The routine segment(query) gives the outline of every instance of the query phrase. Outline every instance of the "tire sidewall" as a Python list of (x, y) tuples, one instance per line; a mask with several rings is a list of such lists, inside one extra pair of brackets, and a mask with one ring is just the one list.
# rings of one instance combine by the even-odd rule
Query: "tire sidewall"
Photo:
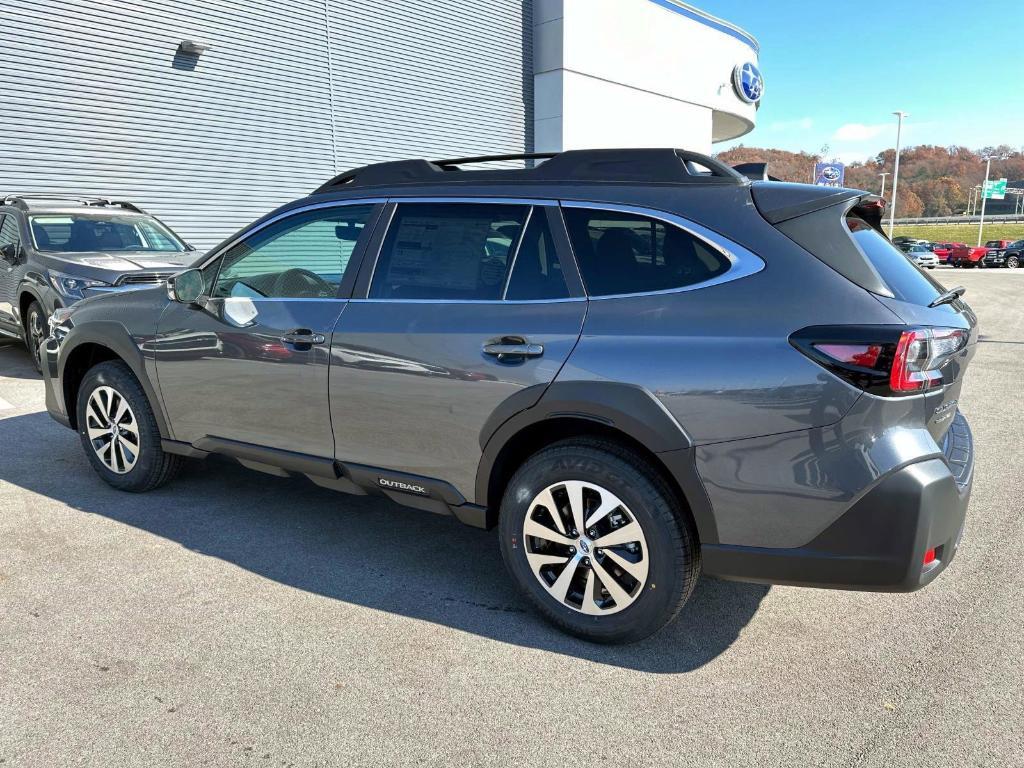
[[(160, 438), (149, 404), (136, 378), (123, 363), (108, 362), (99, 364), (86, 374), (79, 389), (76, 407), (78, 432), (89, 462), (105, 482), (118, 489), (132, 491), (142, 489), (156, 470), (153, 463), (158, 461)], [(122, 474), (115, 473), (104, 464), (93, 448), (86, 430), (86, 408), (90, 395), (100, 386), (110, 387), (127, 400), (134, 415), (140, 438), (140, 449), (136, 463), (129, 472)]]
[[(679, 535), (668, 526), (679, 524), (665, 498), (645, 475), (616, 457), (587, 447), (544, 451), (526, 462), (509, 483), (501, 506), (500, 533), (502, 555), (514, 579), (543, 613), (565, 630), (585, 639), (601, 642), (627, 642), (641, 639), (661, 628), (674, 614), (682, 595), (687, 589), (685, 569), (680, 566), (680, 553), (676, 547)], [(559, 603), (541, 585), (526, 559), (522, 530), (529, 504), (545, 487), (568, 480), (578, 480), (602, 486), (619, 497), (643, 529), (649, 561), (648, 577), (641, 595), (624, 610), (605, 616), (585, 615)]]

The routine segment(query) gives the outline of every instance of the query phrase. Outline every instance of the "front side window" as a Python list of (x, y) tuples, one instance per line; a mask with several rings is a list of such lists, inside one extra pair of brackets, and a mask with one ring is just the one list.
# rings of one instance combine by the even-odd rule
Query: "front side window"
[(274, 223), (233, 246), (224, 255), (212, 294), (216, 297), (280, 298), (334, 298), (350, 265), (352, 255), (374, 208), (371, 204), (318, 209), (293, 215)]
[(465, 301), (470, 300), (497, 300), (502, 298), (507, 276), (527, 218), (529, 206), (481, 203), (406, 203), (398, 206), (381, 249), (369, 293), (370, 298)]
[(183, 252), (187, 248), (176, 236), (154, 219), (146, 216), (101, 214), (73, 214), (69, 215), (41, 214), (29, 217), (30, 227), (37, 250), (49, 252), (99, 252), (122, 251), (145, 252)]
[(588, 294), (592, 296), (604, 296), (675, 289), (704, 282), (727, 272), (731, 264), (724, 255), (703, 241), (678, 227), (663, 221), (632, 213), (582, 208), (565, 208), (564, 213), (570, 239)]
[(8, 215), (4, 216), (0, 215), (0, 219), (2, 219), (2, 223), (0, 223), (0, 247), (11, 244), (16, 244), (20, 243), (20, 235), (18, 229), (16, 217), (13, 215)]

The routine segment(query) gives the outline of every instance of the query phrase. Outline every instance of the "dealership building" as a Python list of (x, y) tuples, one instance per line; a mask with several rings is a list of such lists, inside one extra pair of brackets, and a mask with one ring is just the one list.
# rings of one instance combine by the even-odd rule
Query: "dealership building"
[(758, 43), (739, 27), (676, 0), (291, 0), (21, 0), (0, 7), (0, 46), (4, 59), (0, 193), (57, 192), (131, 199), (156, 214), (200, 248), (209, 247), (277, 205), (303, 195), (345, 168), (388, 159), (554, 151), (582, 147), (671, 146), (709, 152), (714, 142), (738, 137), (753, 129), (761, 90), (759, 75), (753, 91), (743, 74), (757, 73)]

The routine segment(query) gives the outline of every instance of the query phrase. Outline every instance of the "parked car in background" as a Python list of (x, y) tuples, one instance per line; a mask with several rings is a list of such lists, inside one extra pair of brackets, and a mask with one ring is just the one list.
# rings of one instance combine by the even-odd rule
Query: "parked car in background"
[(1005, 252), (1005, 267), (1016, 269), (1024, 263), (1024, 238), (1013, 242), (1008, 245)]
[[(159, 287), (89, 299), (55, 313), (45, 348), (46, 405), (53, 418), (76, 431), (93, 470), (114, 488), (141, 493), (170, 481), (184, 459), (224, 454), (272, 475), (304, 475), (328, 489), (376, 494), (482, 528), (498, 527), (501, 551), (512, 579), (554, 625), (595, 642), (633, 642), (661, 628), (680, 611), (701, 573), (747, 581), (908, 592), (929, 584), (952, 561), (959, 543), (971, 490), (973, 458), (971, 432), (957, 405), (977, 339), (977, 319), (958, 289), (947, 290), (914, 265), (882, 235), (879, 197), (862, 191), (748, 180), (713, 158), (680, 150), (569, 150), (533, 168), (470, 170), (494, 158), (395, 161), (349, 171), (261, 219)], [(389, 547), (396, 530), (382, 525), (378, 547)]]
[(937, 266), (939, 262), (938, 258), (932, 250), (925, 245), (912, 245), (903, 250), (904, 252), (913, 263), (922, 268), (933, 269)]
[(946, 242), (947, 243), (934, 243), (932, 249), (933, 252), (941, 263), (946, 263), (948, 262), (953, 250), (956, 246), (962, 244)]
[(22, 338), (39, 370), (39, 345), (47, 333), (47, 319), (56, 308), (65, 307), (87, 296), (110, 291), (119, 291), (159, 283), (195, 259), (194, 250), (159, 220), (129, 202), (97, 198), (71, 198), (57, 194), (11, 195), (0, 200), (0, 334)]
[[(1013, 241), (1003, 239), (1001, 240), (990, 240), (985, 243), (986, 252), (983, 258), (983, 266), (988, 267), (999, 267), (1008, 266), (1007, 261), (1007, 252), (1013, 243)], [(1019, 256), (1017, 262), (1019, 265)]]
[(952, 266), (960, 268), (984, 267), (983, 260), (989, 249), (984, 246), (977, 247), (961, 243), (954, 246), (948, 261)]

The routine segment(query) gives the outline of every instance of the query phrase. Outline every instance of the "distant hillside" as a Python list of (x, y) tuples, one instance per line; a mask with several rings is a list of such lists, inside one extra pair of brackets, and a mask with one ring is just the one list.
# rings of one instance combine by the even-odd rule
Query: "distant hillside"
[[(963, 213), (967, 206), (969, 190), (984, 180), (985, 162), (980, 158), (987, 153), (1005, 154), (1008, 159), (992, 161), (991, 179), (1005, 177), (1013, 181), (1024, 180), (1024, 151), (1016, 151), (1007, 146), (974, 151), (964, 147), (946, 147), (923, 145), (902, 149), (901, 154), (897, 217), (940, 216)], [(774, 149), (741, 146), (717, 154), (718, 158), (730, 165), (751, 162), (768, 162), (770, 174), (786, 181), (811, 182), (815, 163), (821, 160), (821, 156)], [(880, 172), (886, 171), (886, 197), (890, 199), (894, 151), (890, 149), (866, 161), (846, 165), (846, 186), (878, 192), (881, 184)], [(987, 210), (993, 213), (1013, 213), (1013, 198), (1009, 197), (1003, 202), (989, 201)]]

